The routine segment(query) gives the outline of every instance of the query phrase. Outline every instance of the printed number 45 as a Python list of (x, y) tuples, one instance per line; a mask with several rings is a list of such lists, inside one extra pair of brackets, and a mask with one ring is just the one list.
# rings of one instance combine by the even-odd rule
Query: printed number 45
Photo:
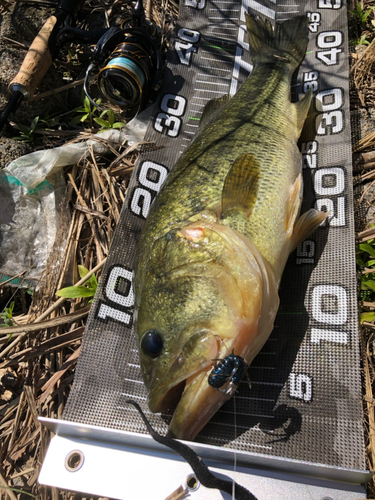
[(187, 29), (182, 27), (178, 32), (178, 36), (180, 40), (175, 41), (175, 47), (180, 63), (184, 65), (190, 65), (192, 53), (197, 52), (197, 48), (193, 44), (198, 42), (200, 37), (200, 33), (196, 31)]

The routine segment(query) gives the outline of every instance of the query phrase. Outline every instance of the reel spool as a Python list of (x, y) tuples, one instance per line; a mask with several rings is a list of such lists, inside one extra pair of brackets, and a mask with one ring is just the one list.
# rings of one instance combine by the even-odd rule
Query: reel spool
[(99, 89), (102, 95), (111, 102), (125, 109), (129, 115), (134, 115), (146, 104), (147, 100), (156, 89), (160, 81), (161, 73), (160, 31), (158, 27), (145, 19), (142, 0), (138, 0), (133, 12), (133, 17), (121, 23), (121, 28), (115, 27), (110, 29), (101, 37), (94, 51), (93, 62), (87, 70), (84, 87), (85, 93), (93, 104), (98, 107), (92, 100), (87, 91), (87, 81), (89, 73), (94, 67), (99, 69), (97, 80)]

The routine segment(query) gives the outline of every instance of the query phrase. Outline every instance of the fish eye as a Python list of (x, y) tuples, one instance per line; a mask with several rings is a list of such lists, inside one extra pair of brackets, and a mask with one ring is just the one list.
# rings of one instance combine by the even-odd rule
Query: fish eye
[(163, 348), (163, 340), (160, 334), (156, 330), (150, 329), (144, 333), (141, 342), (141, 348), (143, 353), (155, 359), (161, 352)]

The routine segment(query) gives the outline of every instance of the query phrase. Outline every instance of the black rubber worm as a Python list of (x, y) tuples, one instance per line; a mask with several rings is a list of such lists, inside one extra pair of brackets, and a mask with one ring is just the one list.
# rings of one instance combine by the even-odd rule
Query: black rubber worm
[[(172, 449), (188, 462), (200, 483), (207, 488), (218, 489), (231, 495), (233, 491), (233, 482), (231, 481), (221, 479), (213, 474), (207, 467), (202, 460), (191, 448), (177, 440), (160, 435), (154, 430), (144, 414), (138, 403), (128, 399), (126, 402), (136, 407), (140, 414), (150, 434), (154, 440)], [(252, 493), (242, 486), (235, 482), (235, 499), (238, 500), (258, 500)]]

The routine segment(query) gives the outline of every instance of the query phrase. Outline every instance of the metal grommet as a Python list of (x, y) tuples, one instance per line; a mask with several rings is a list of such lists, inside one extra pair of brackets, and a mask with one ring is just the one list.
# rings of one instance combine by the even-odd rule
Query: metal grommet
[(199, 488), (200, 484), (200, 483), (194, 474), (190, 474), (187, 478), (186, 480), (186, 484), (189, 491), (195, 491)]
[(73, 450), (66, 456), (65, 461), (65, 468), (70, 472), (75, 472), (79, 470), (83, 466), (84, 460), (84, 455), (81, 451), (77, 450)]

